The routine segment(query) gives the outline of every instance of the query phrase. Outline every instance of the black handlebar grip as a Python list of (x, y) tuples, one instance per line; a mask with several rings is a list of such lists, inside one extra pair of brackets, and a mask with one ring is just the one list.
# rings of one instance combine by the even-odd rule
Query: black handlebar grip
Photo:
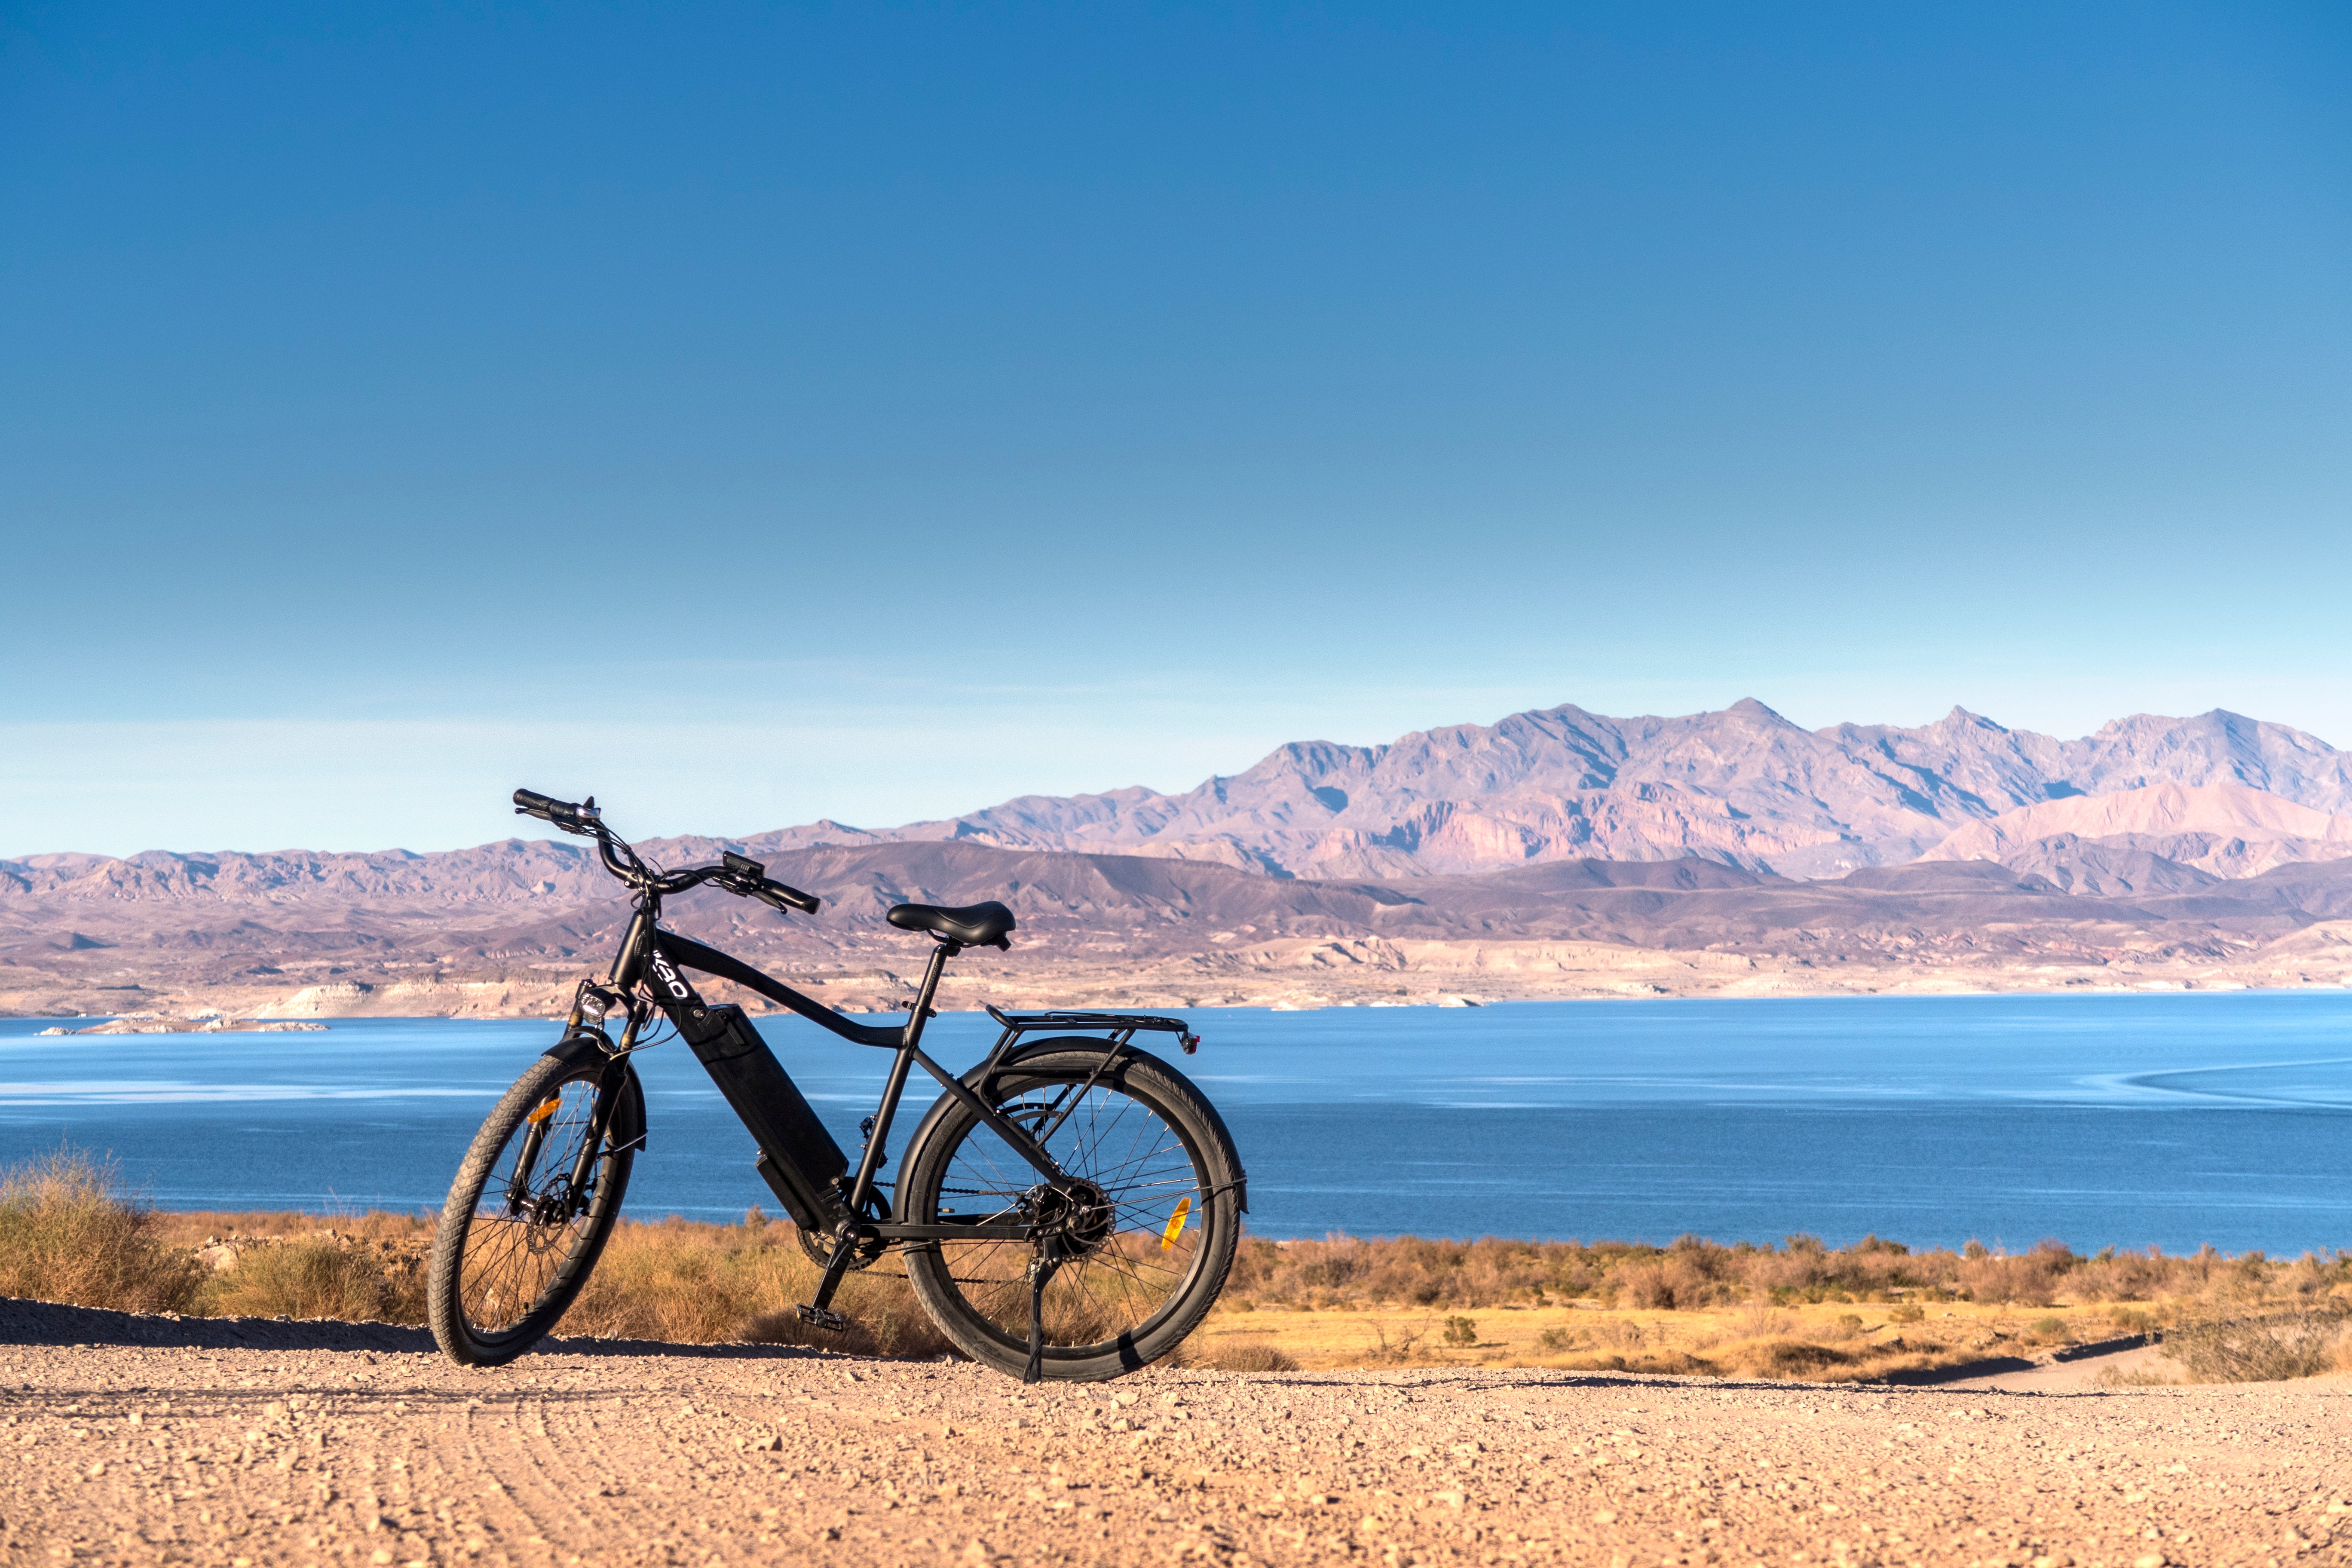
[(541, 816), (551, 820), (554, 809), (561, 804), (552, 798), (527, 789), (519, 788), (513, 792), (512, 801), (518, 810), (530, 815)]
[(764, 888), (773, 893), (784, 902), (806, 914), (816, 914), (821, 908), (822, 900), (818, 897), (772, 880), (763, 882)]

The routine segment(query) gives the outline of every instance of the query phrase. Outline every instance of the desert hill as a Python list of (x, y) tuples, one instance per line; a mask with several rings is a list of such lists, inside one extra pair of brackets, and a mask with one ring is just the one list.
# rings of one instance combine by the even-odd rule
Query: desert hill
[[(1008, 900), (1022, 922), (1013, 952), (961, 960), (955, 997), (1029, 1004), (1202, 1005), (1966, 987), (2332, 982), (2352, 968), (2352, 860), (2284, 865), (2267, 874), (2129, 899), (2085, 896), (1990, 861), (1929, 861), (1804, 882), (1703, 859), (1542, 862), (1496, 873), (1385, 880), (1280, 879), (1172, 858), (1072, 854), (921, 840), (788, 851), (772, 858), (771, 872), (826, 898), (818, 918), (789, 918), (708, 889), (671, 903), (671, 921), (850, 1009), (888, 1008), (906, 995), (927, 945), (881, 921), (890, 903)], [(46, 881), (43, 868), (18, 863), (40, 887), (0, 893), (0, 1012), (124, 1014), (204, 1006), (271, 1016), (541, 1012), (608, 956), (628, 910), (619, 889), (572, 846), (517, 841), (441, 856), (134, 858)]]
[(1982, 860), (2046, 876), (2057, 886), (2094, 894), (2176, 890), (2261, 873), (2288, 863), (2339, 859), (2352, 855), (2352, 816), (2321, 811), (2241, 784), (2194, 785), (2162, 784), (2108, 795), (2072, 797), (2028, 806), (1959, 828), (1920, 858), (1926, 861)]

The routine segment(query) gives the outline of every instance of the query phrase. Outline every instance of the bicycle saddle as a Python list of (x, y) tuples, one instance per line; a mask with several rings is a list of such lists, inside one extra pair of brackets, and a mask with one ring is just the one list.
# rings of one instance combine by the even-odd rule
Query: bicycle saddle
[(889, 924), (903, 930), (929, 931), (965, 945), (1009, 948), (1008, 933), (1015, 929), (1015, 916), (1004, 904), (992, 900), (969, 906), (944, 908), (916, 904), (895, 906), (886, 915)]

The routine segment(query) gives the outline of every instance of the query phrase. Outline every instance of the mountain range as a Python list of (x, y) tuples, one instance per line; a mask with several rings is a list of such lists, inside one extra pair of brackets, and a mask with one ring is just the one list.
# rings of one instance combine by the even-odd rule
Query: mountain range
[[(1022, 922), (1013, 953), (969, 958), (958, 972), (999, 1000), (1178, 1005), (1220, 1002), (2137, 984), (2336, 984), (2352, 966), (2352, 762), (2304, 732), (2230, 714), (2120, 720), (2077, 742), (2012, 731), (1958, 710), (1933, 726), (1801, 729), (1754, 701), (1685, 719), (1605, 719), (1570, 706), (1411, 735), (1378, 748), (1302, 742), (1189, 792), (1025, 797), (961, 817), (873, 831), (825, 822), (737, 839), (660, 838), (639, 846), (660, 864), (704, 863), (732, 848), (827, 900), (820, 918), (788, 920), (709, 890), (675, 903), (673, 921), (854, 1007), (888, 1006), (923, 945), (882, 922), (890, 903), (1007, 900)], [(119, 1012), (204, 1005), (267, 1013), (540, 1011), (612, 946), (626, 901), (581, 842), (513, 839), (449, 852), (44, 854), (0, 863), (0, 1012)]]
[[(2074, 742), (2012, 729), (1959, 709), (1924, 727), (1842, 725), (1809, 731), (1750, 699), (1721, 711), (1672, 718), (1607, 718), (1571, 705), (1513, 714), (1490, 726), (1459, 725), (1412, 733), (1377, 747), (1301, 741), (1281, 746), (1250, 768), (1173, 795), (1139, 788), (1065, 797), (1026, 796), (953, 818), (870, 831), (827, 821), (760, 837), (768, 849), (940, 838), (1010, 848), (1129, 854), (1213, 861), (1276, 877), (1390, 879), (1478, 873), (1556, 859), (1653, 860), (1695, 858), (1802, 879), (1919, 859), (1965, 826), (2069, 799), (2170, 786), (2235, 786), (2328, 816), (2352, 811), (2352, 757), (2302, 731), (2219, 710), (2187, 720), (2137, 714)], [(2245, 874), (2305, 854), (2290, 847), (2271, 859), (2212, 860), (2221, 875)], [(2313, 838), (2308, 831), (2272, 833), (2257, 819), (2258, 839)]]

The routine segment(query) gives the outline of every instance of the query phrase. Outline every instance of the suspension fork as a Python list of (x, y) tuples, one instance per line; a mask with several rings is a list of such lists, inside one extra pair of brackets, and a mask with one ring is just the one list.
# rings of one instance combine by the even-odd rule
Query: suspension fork
[(573, 1217), (586, 1211), (594, 1167), (601, 1155), (625, 1079), (625, 1059), (615, 1058), (601, 1075), (589, 1127), (568, 1178), (568, 1211)]
[(647, 1009), (633, 1000), (620, 1046), (608, 1048), (605, 1063), (601, 1070), (589, 1128), (570, 1174), (569, 1210), (574, 1216), (585, 1211), (594, 1166), (611, 1132), (612, 1123), (630, 1076), (628, 1058)]
[[(647, 1012), (644, 1004), (631, 1000), (620, 1046), (613, 1047), (602, 1030), (602, 1012), (591, 1024), (585, 1008), (587, 982), (567, 1021), (567, 1039), (586, 1036), (598, 1041), (607, 1057), (599, 1076), (588, 1129), (568, 1176), (565, 1198), (570, 1217), (584, 1212), (593, 1169), (607, 1137), (628, 1077), (626, 1059)], [(507, 1212), (513, 1215), (529, 1191), (530, 1179), (547, 1137), (547, 1122), (531, 1121), (508, 1183)]]

